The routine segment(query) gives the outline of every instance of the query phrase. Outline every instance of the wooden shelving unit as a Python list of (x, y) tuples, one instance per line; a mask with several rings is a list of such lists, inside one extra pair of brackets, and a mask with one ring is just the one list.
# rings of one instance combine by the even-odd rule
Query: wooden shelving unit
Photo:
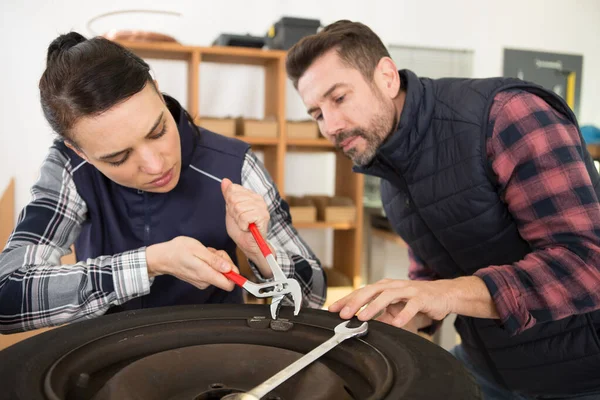
[(290, 147), (313, 148), (317, 148), (332, 149), (334, 148), (333, 144), (326, 139), (289, 139), (286, 144)]
[(300, 222), (293, 225), (298, 229), (323, 229), (346, 230), (350, 230), (355, 228), (355, 223), (338, 223), (316, 222), (308, 222), (306, 223)]
[(270, 138), (250, 137), (237, 137), (243, 140), (249, 144), (255, 146), (277, 146), (279, 141), (278, 138)]
[(590, 144), (586, 146), (588, 150), (593, 159), (598, 160), (600, 160), (600, 145), (596, 144)]
[(0, 243), (2, 251), (6, 245), (11, 234), (14, 228), (15, 202), (15, 183), (14, 178), (10, 178), (6, 188), (0, 188), (3, 191), (0, 197)]
[[(264, 114), (265, 118), (275, 118), (279, 128), (277, 138), (257, 138), (237, 137), (263, 152), (265, 165), (284, 197), (285, 161), (287, 152), (312, 152), (333, 151), (334, 147), (326, 139), (288, 140), (286, 136), (286, 121), (285, 106), (286, 96), (285, 51), (229, 47), (205, 47), (189, 46), (172, 43), (146, 43), (122, 41), (118, 42), (143, 58), (187, 61), (188, 69), (188, 101), (186, 108), (195, 120), (201, 116), (199, 97), (200, 93), (199, 80), (203, 62), (254, 65), (263, 66), (265, 70), (265, 97)], [(322, 222), (306, 224), (294, 224), (297, 229), (332, 229), (334, 233), (333, 266), (337, 271), (343, 273), (357, 288), (361, 283), (361, 261), (363, 218), (363, 176), (352, 173), (352, 162), (339, 153), (336, 157), (336, 174), (335, 195), (350, 197), (356, 206), (356, 220), (352, 223), (333, 224)]]

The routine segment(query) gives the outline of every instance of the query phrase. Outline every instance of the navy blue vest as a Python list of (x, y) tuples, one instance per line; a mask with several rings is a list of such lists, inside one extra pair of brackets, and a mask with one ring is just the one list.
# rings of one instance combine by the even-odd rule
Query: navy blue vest
[[(382, 177), (381, 190), (385, 212), (394, 229), (407, 243), (420, 261), (444, 278), (453, 278), (472, 274), (479, 269), (492, 265), (510, 264), (521, 259), (532, 250), (527, 242), (520, 236), (516, 224), (496, 188), (496, 181), (485, 152), (485, 141), (492, 128), (488, 123), (491, 106), (497, 93), (506, 90), (526, 90), (541, 97), (576, 125), (575, 117), (561, 98), (537, 85), (510, 78), (478, 79), (420, 79), (412, 72), (404, 70), (399, 72), (407, 94), (398, 128), (380, 147), (373, 161), (363, 168), (356, 167), (355, 171)], [(511, 336), (493, 320), (457, 317), (456, 327), (461, 336), (463, 346), (478, 369), (486, 369), (502, 384), (511, 389), (533, 394), (556, 393), (577, 393), (600, 388), (600, 344), (597, 333), (600, 328), (600, 311), (588, 314), (573, 316), (560, 321), (540, 323), (520, 334)], [(600, 178), (584, 145), (581, 150), (597, 194), (600, 194)]]
[[(76, 258), (80, 260), (106, 255), (111, 255), (167, 241), (179, 236), (188, 236), (196, 239), (206, 246), (226, 251), (236, 264), (236, 245), (227, 234), (225, 226), (225, 204), (219, 183), (195, 171), (191, 166), (201, 169), (221, 178), (226, 177), (239, 184), (245, 155), (249, 147), (245, 142), (219, 135), (195, 126), (181, 106), (172, 98), (165, 96), (168, 107), (178, 125), (181, 140), (182, 168), (179, 182), (175, 188), (167, 193), (150, 193), (121, 186), (106, 177), (90, 164), (85, 163), (72, 174), (78, 193), (86, 203), (88, 210), (87, 219), (75, 244)], [(242, 290), (237, 286), (231, 293), (212, 286), (201, 290), (172, 276), (165, 275), (156, 277), (149, 294), (133, 299), (122, 305), (113, 307), (108, 312), (174, 305), (211, 303), (243, 303)], [(60, 141), (55, 146), (68, 156), (75, 167), (84, 161)]]

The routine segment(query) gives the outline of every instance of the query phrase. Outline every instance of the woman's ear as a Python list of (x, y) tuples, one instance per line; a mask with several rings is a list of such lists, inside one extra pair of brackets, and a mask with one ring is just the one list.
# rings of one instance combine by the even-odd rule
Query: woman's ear
[(68, 139), (65, 139), (64, 142), (67, 147), (73, 151), (80, 157), (86, 161), (89, 162), (89, 160), (85, 154), (78, 145), (74, 142)]

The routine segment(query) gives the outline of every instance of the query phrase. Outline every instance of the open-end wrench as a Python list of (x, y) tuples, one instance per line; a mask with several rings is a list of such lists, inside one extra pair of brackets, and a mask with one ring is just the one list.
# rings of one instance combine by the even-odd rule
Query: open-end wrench
[(335, 335), (328, 340), (311, 351), (261, 384), (257, 386), (248, 392), (244, 393), (231, 394), (224, 397), (223, 400), (258, 400), (270, 392), (301, 370), (316, 360), (343, 341), (350, 338), (364, 336), (368, 330), (368, 322), (363, 322), (358, 328), (348, 328), (349, 321), (345, 321), (336, 326), (334, 330)]

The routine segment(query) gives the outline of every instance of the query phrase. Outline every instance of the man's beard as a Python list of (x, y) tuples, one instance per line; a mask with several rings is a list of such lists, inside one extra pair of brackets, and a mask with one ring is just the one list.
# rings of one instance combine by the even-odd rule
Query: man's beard
[[(362, 166), (369, 164), (374, 157), (379, 147), (391, 133), (394, 128), (394, 122), (395, 118), (393, 105), (382, 105), (383, 110), (372, 118), (368, 128), (356, 128), (351, 130), (338, 133), (335, 137), (335, 147), (343, 152), (348, 157), (352, 160), (355, 165)], [(345, 140), (355, 137), (359, 137), (363, 138), (366, 144), (364, 151), (360, 152), (355, 148), (344, 151), (341, 145)]]

